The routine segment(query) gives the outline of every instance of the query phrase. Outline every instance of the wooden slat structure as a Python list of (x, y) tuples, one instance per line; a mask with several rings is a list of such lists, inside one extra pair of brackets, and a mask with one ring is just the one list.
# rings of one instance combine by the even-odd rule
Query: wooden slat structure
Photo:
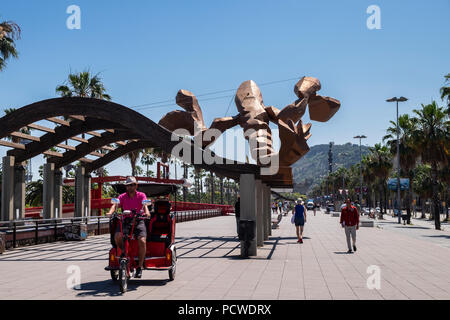
[(0, 144), (1, 146), (10, 147), (18, 149), (25, 150), (25, 145), (20, 143), (16, 143), (9, 141), (1, 140), (0, 138)]
[(93, 131), (90, 131), (85, 133), (93, 136), (101, 137), (101, 134), (97, 132)]
[(62, 159), (63, 155), (63, 154), (59, 152), (52, 151), (48, 150), (50, 151), (44, 151), (43, 154), (50, 156), (57, 157), (61, 157)]
[(29, 140), (34, 141), (40, 142), (40, 138), (27, 134), (20, 132), (15, 131), (10, 134), (11, 136), (20, 138)]
[[(11, 136), (32, 141), (26, 145), (3, 140), (0, 140), (0, 144), (14, 149), (8, 151), (8, 155), (14, 156), (17, 164), (40, 154), (50, 155), (50, 160), (59, 166), (76, 161), (84, 162), (87, 172), (91, 172), (101, 166), (106, 165), (124, 154), (137, 149), (157, 147), (170, 154), (181, 141), (171, 141), (172, 133), (141, 114), (133, 110), (112, 102), (96, 99), (73, 97), (75, 98), (57, 98), (40, 101), (16, 110), (0, 119), (0, 139)], [(291, 168), (281, 168), (277, 174), (269, 176), (262, 176), (257, 165), (240, 163), (217, 157), (218, 161), (212, 164), (200, 163), (194, 163), (194, 153), (201, 153), (201, 159), (205, 159), (204, 150), (191, 141), (184, 142), (193, 150), (191, 161), (184, 159), (187, 163), (192, 163), (195, 167), (214, 172), (221, 176), (239, 180), (241, 174), (254, 174), (257, 179), (261, 179), (269, 185), (279, 187), (292, 187), (292, 175)], [(40, 137), (19, 133), (22, 127), (28, 127), (46, 133)], [(56, 125), (53, 129), (35, 123), (44, 120), (52, 122)], [(75, 147), (62, 143), (69, 139), (81, 143)], [(78, 136), (82, 133), (92, 135), (91, 139), (84, 139)], [(53, 147), (58, 147), (66, 152), (59, 152), (49, 151)], [(97, 160), (87, 159), (86, 155), (97, 156)], [(108, 151), (104, 154), (97, 151), (102, 149)], [(68, 117), (70, 121), (62, 120), (61, 117)], [(103, 129), (103, 133), (95, 131)]]
[(55, 134), (55, 130), (44, 126), (32, 123), (28, 124), (27, 126), (30, 128), (41, 131)]
[(70, 122), (54, 117), (51, 117), (46, 119), (47, 120), (54, 123), (66, 126), (70, 126)]
[(93, 156), (99, 157), (103, 157), (104, 155), (104, 154), (97, 152), (90, 152), (89, 154)]
[(84, 139), (80, 137), (72, 137), (69, 139), (84, 143), (88, 143), (88, 140)]
[(72, 151), (76, 150), (76, 147), (65, 144), (57, 144), (56, 147), (62, 148), (68, 150), (72, 150)]
[(85, 121), (85, 117), (84, 116), (74, 115), (70, 115), (69, 118), (76, 119), (76, 120)]

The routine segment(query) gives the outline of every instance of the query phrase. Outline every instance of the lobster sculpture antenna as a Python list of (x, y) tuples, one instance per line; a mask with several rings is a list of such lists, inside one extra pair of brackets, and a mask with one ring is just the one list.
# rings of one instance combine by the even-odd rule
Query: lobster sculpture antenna
[[(261, 90), (253, 80), (244, 81), (239, 87), (236, 93), (235, 98), (238, 114), (232, 117), (216, 118), (208, 129), (205, 125), (201, 109), (195, 95), (186, 90), (179, 90), (175, 102), (186, 111), (179, 110), (170, 112), (159, 121), (160, 125), (171, 131), (178, 129), (186, 129), (193, 136), (208, 136), (208, 130), (217, 130), (221, 133), (239, 124), (243, 129), (245, 138), (249, 141), (251, 156), (258, 164), (263, 166), (268, 163), (272, 157), (278, 157), (279, 166), (289, 166), (296, 162), (308, 152), (309, 148), (306, 142), (310, 136), (311, 122), (304, 125), (301, 119), (305, 113), (307, 105), (309, 109), (310, 120), (326, 122), (340, 109), (340, 101), (333, 98), (320, 96), (316, 94), (321, 88), (320, 80), (312, 77), (303, 77), (295, 84), (294, 91), (298, 99), (280, 110), (272, 106), (264, 106)], [(278, 154), (272, 147), (272, 137), (269, 125), (270, 121), (278, 125), (281, 144)], [(209, 140), (201, 139), (193, 139), (202, 143), (201, 147), (204, 148), (213, 143), (214, 139)]]

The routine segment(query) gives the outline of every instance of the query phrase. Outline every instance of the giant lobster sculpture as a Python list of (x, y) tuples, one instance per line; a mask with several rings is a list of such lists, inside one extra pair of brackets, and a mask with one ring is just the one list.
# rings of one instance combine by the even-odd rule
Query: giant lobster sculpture
[[(311, 123), (303, 124), (301, 119), (306, 111), (306, 107), (309, 106), (310, 119), (315, 121), (326, 122), (337, 112), (341, 102), (333, 98), (320, 96), (315, 93), (321, 89), (320, 81), (312, 77), (303, 77), (295, 84), (294, 91), (298, 99), (281, 110), (271, 106), (265, 106), (260, 89), (254, 81), (250, 80), (243, 82), (238, 89), (235, 96), (235, 102), (239, 113), (232, 117), (216, 118), (208, 129), (205, 125), (201, 109), (197, 99), (194, 94), (186, 90), (180, 90), (176, 97), (176, 103), (186, 111), (177, 110), (168, 113), (159, 121), (160, 125), (171, 131), (178, 129), (184, 129), (189, 131), (190, 135), (196, 137), (200, 135), (204, 137), (212, 136), (208, 131), (217, 130), (221, 133), (232, 127), (239, 125), (244, 129), (244, 136), (249, 141), (251, 156), (261, 166), (268, 165), (275, 156), (280, 166), (289, 166), (297, 161), (310, 150), (306, 142), (311, 135), (310, 133)], [(269, 126), (270, 121), (278, 125), (281, 144), (278, 153), (273, 148), (271, 130)], [(194, 141), (201, 141), (201, 147), (206, 147), (214, 142), (214, 137), (209, 140), (205, 139), (194, 139)]]

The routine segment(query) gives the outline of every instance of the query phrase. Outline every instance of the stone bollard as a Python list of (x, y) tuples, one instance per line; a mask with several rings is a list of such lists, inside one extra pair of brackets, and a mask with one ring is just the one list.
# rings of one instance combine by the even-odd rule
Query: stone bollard
[(363, 227), (375, 227), (375, 224), (373, 220), (371, 220), (361, 219), (360, 222), (360, 226)]

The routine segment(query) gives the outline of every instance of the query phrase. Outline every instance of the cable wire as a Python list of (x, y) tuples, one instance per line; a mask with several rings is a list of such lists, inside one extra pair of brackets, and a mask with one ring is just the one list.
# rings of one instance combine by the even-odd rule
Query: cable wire
[[(173, 99), (161, 101), (153, 102), (132, 106), (135, 110), (139, 110), (152, 109), (173, 106), (176, 104)], [(289, 81), (298, 80), (300, 78), (298, 77), (286, 79), (280, 80), (263, 83), (259, 85), (260, 87), (265, 86), (281, 83)], [(238, 90), (235, 88), (233, 89), (219, 90), (217, 91), (206, 93), (196, 95), (196, 97), (203, 97), (205, 96), (234, 91)], [(205, 101), (225, 98), (228, 97), (233, 97), (236, 95), (228, 96), (223, 96), (211, 98), (203, 99), (201, 101)], [(226, 112), (227, 114), (231, 105), (232, 99)]]

